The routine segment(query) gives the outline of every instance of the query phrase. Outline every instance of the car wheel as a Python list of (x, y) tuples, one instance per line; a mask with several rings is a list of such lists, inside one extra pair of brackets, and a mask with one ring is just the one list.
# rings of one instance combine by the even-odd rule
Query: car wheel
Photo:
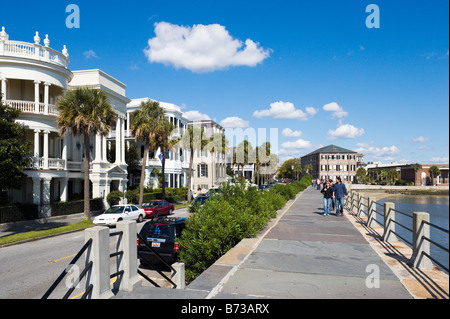
[(137, 222), (140, 223), (142, 223), (144, 218), (143, 217), (142, 215), (139, 215)]
[(159, 216), (158, 211), (155, 211), (153, 215), (153, 219), (154, 219), (158, 218), (158, 214)]

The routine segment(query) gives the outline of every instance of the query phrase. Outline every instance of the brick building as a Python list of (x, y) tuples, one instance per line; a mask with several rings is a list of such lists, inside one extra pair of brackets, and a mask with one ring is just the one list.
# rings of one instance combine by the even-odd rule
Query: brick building
[[(405, 164), (395, 163), (387, 164), (375, 163), (373, 164), (368, 164), (366, 167), (369, 173), (375, 171), (381, 171), (387, 169), (393, 169), (397, 170), (400, 174), (400, 179), (403, 180), (416, 183), (415, 186), (429, 186), (433, 185), (442, 186), (449, 186), (449, 164), (421, 164), (422, 168), (416, 172), (413, 167), (413, 164)], [(429, 168), (432, 166), (436, 166), (439, 168), (441, 175), (432, 177), (429, 172)]]
[(309, 172), (313, 179), (320, 179), (322, 180), (331, 179), (335, 181), (337, 177), (341, 177), (343, 182), (348, 183), (356, 182), (356, 173), (359, 161), (361, 161), (364, 156), (356, 152), (333, 145), (331, 145), (319, 149), (302, 157), (301, 158), (301, 165), (304, 170), (306, 165), (311, 165), (313, 169)]

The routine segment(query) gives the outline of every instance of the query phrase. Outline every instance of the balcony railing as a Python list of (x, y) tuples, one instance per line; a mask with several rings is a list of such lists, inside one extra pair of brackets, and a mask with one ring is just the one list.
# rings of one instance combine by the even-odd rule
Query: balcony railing
[(6, 105), (19, 110), (23, 113), (27, 113), (38, 114), (58, 116), (59, 114), (58, 110), (56, 105), (50, 104), (48, 104), (48, 109), (46, 109), (46, 107), (45, 103), (39, 103), (38, 107), (36, 107), (36, 103), (34, 102), (29, 101), (11, 100), (6, 100)]
[(68, 68), (69, 61), (68, 54), (67, 56), (53, 49), (37, 44), (33, 44), (25, 42), (17, 41), (13, 41), (7, 40), (0, 43), (0, 55), (16, 57), (22, 57), (40, 61), (42, 61)]
[[(46, 164), (46, 159), (41, 157), (32, 157), (30, 163), (27, 168), (30, 169), (46, 169)], [(65, 168), (66, 161), (62, 159), (57, 159), (49, 158), (48, 161), (48, 167), (47, 169), (54, 170), (64, 170)]]

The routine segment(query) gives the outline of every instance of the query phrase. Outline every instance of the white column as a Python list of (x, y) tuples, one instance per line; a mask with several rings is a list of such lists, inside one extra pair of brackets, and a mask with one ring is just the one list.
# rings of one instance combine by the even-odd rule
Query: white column
[(41, 200), (40, 196), (41, 192), (41, 181), (39, 177), (34, 177), (32, 178), (33, 182), (33, 204), (40, 206)]
[(50, 83), (44, 83), (44, 101), (45, 105), (44, 114), (48, 115), (49, 113), (49, 99), (50, 99), (49, 95), (49, 91)]
[(50, 132), (48, 131), (44, 131), (44, 149), (43, 160), (44, 164), (43, 165), (43, 169), (49, 169), (49, 136)]
[(34, 81), (35, 87), (35, 113), (39, 113), (39, 89), (40, 81)]
[(38, 160), (40, 153), (40, 130), (35, 130), (34, 133), (35, 133), (34, 146), (34, 158), (35, 156)]
[(1, 88), (2, 96), (0, 97), (3, 102), (6, 101), (7, 97), (6, 94), (7, 96), (6, 91), (7, 93), (7, 88), (6, 83), (7, 85), (7, 80), (3, 78), (1, 80)]
[(62, 154), (62, 158), (64, 161), (64, 170), (67, 170), (68, 166), (68, 138), (67, 136), (63, 138), (63, 145)]
[(101, 162), (102, 158), (102, 136), (98, 134), (97, 133), (95, 140), (95, 162)]
[(68, 200), (68, 183), (69, 179), (67, 176), (66, 178), (62, 178), (60, 184), (61, 201), (63, 202), (67, 202)]
[(131, 135), (130, 132), (131, 134), (130, 129), (131, 124), (130, 121), (130, 113), (127, 113), (127, 126), (126, 128), (127, 132), (126, 136), (130, 136)]
[(104, 137), (101, 139), (103, 140), (102, 149), (102, 160), (103, 162), (107, 162), (107, 139), (108, 138)]
[(116, 129), (116, 162), (115, 164), (119, 165), (121, 162), (121, 132), (122, 128), (120, 116), (117, 120)]
[(125, 155), (126, 150), (125, 137), (126, 136), (125, 131), (125, 119), (122, 119), (122, 123), (121, 128), (122, 126), (121, 133), (121, 164), (126, 164)]

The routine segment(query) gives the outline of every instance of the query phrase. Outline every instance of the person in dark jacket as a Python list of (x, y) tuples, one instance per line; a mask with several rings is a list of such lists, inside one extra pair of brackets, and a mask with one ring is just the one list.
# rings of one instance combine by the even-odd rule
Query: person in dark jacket
[(332, 188), (329, 181), (326, 181), (322, 190), (321, 191), (324, 195), (323, 201), (324, 203), (324, 216), (329, 216), (332, 198), (333, 193)]
[(340, 216), (339, 215), (343, 216), (345, 201), (348, 197), (348, 195), (345, 184), (343, 184), (341, 179), (339, 176), (337, 179), (337, 183), (333, 185), (334, 189), (333, 192), (333, 196), (336, 200), (336, 216)]

